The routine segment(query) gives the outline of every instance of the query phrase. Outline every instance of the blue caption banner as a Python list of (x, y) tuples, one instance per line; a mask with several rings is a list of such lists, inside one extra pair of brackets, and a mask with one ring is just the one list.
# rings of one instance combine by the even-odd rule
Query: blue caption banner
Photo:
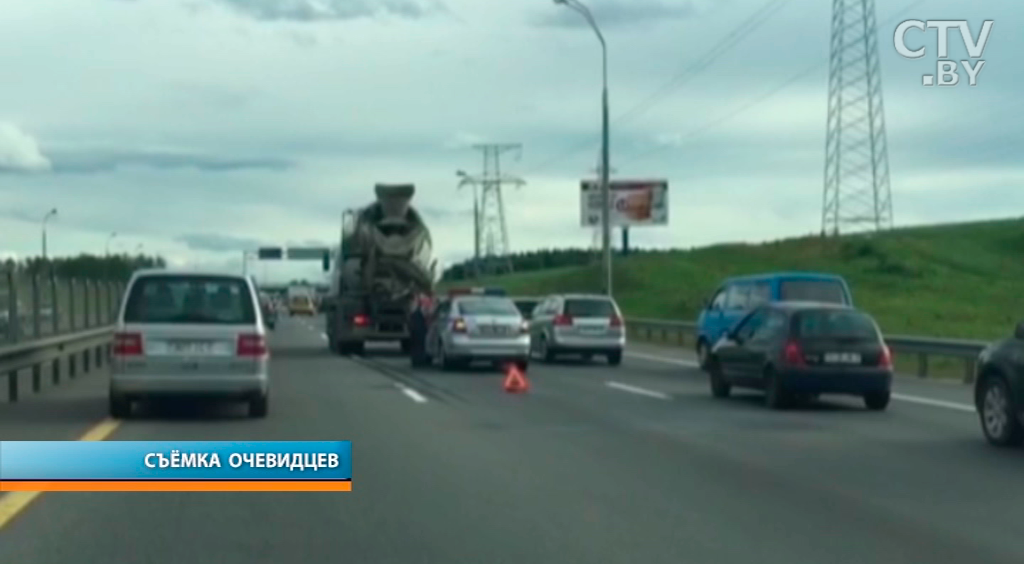
[(239, 442), (183, 441), (0, 441), (0, 482), (15, 481), (273, 481), (351, 481), (351, 441)]

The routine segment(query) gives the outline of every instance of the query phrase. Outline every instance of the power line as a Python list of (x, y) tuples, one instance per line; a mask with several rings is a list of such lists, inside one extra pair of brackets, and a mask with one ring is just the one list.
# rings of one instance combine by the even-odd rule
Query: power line
[[(741, 105), (732, 111), (728, 113), (703, 124), (691, 130), (683, 135), (680, 140), (694, 138), (719, 125), (729, 121), (747, 111), (768, 101), (782, 91), (817, 70), (828, 65), (830, 59), (826, 58), (809, 66), (762, 94)], [(678, 148), (678, 144), (664, 145), (640, 153), (624, 162), (627, 164), (659, 154), (668, 150)], [(924, 3), (929, 0), (916, 0), (902, 8), (883, 21), (883, 26), (891, 23), (903, 16), (906, 12)]]
[[(763, 24), (790, 0), (769, 0), (728, 34), (695, 62), (680, 71), (666, 83), (612, 121), (617, 123), (641, 114), (664, 98), (666, 94), (683, 85), (690, 79), (711, 66), (715, 61)], [(524, 176), (543, 170), (554, 164), (594, 146), (594, 142), (589, 141), (574, 146), (552, 158), (546, 160), (525, 172)]]

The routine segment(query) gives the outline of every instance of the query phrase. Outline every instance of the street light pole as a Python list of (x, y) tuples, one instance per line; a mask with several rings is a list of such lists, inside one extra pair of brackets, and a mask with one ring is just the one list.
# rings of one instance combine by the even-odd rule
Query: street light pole
[(613, 294), (613, 282), (610, 213), (611, 204), (610, 183), (610, 135), (609, 112), (608, 77), (607, 46), (604, 38), (596, 22), (588, 8), (578, 0), (553, 0), (557, 4), (567, 6), (582, 15), (594, 31), (600, 43), (602, 51), (602, 130), (601, 169), (600, 173), (602, 212), (601, 216), (604, 284), (605, 293), (610, 296)]
[(455, 175), (463, 179), (459, 184), (459, 188), (468, 183), (472, 185), (473, 189), (474, 247), (474, 258), (473, 262), (474, 276), (478, 278), (481, 274), (480, 253), (481, 234), (480, 229), (480, 218), (479, 201), (476, 181), (460, 169)]
[(108, 258), (110, 254), (110, 244), (113, 239), (117, 237), (117, 233), (116, 232), (112, 232), (109, 236), (106, 242), (105, 250), (105, 254)]
[(42, 221), (42, 256), (43, 260), (47, 260), (47, 235), (46, 226), (49, 219), (57, 214), (57, 209), (53, 208), (45, 215)]

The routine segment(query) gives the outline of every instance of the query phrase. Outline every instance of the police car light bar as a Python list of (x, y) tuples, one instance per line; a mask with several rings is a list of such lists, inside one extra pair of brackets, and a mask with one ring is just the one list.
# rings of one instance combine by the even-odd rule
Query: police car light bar
[(502, 288), (487, 288), (476, 287), (472, 288), (465, 288), (451, 289), (448, 296), (452, 297), (462, 295), (472, 295), (495, 296), (507, 296), (506, 291)]

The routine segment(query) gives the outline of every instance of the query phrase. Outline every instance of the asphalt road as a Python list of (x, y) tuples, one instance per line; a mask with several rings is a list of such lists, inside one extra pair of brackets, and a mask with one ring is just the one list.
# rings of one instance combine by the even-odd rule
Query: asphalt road
[[(970, 397), (964, 388), (900, 380), (896, 390), (908, 399), (894, 402), (886, 413), (867, 412), (857, 401), (830, 401), (794, 411), (768, 412), (755, 394), (722, 401), (711, 399), (705, 378), (688, 365), (685, 355), (651, 347), (634, 347), (621, 367), (576, 363), (531, 366), (528, 395), (503, 394), (500, 374), (485, 370), (457, 373), (409, 370), (407, 361), (385, 351), (356, 361), (328, 354), (318, 321), (283, 319), (272, 340), (274, 385), (270, 417), (262, 421), (245, 419), (243, 407), (161, 408), (121, 424), (107, 440), (353, 440), (355, 485), (350, 493), (44, 493), (0, 529), (0, 562), (21, 564), (198, 563), (360, 562), (373, 563), (602, 563), (773, 564), (1018, 563), (1024, 561), (1024, 536), (1020, 535), (1020, 510), (1024, 506), (1023, 451), (993, 449), (984, 443), (974, 414), (960, 408)], [(71, 439), (79, 436), (105, 417), (104, 375), (95, 373), (18, 405), (0, 405), (0, 439)]]

